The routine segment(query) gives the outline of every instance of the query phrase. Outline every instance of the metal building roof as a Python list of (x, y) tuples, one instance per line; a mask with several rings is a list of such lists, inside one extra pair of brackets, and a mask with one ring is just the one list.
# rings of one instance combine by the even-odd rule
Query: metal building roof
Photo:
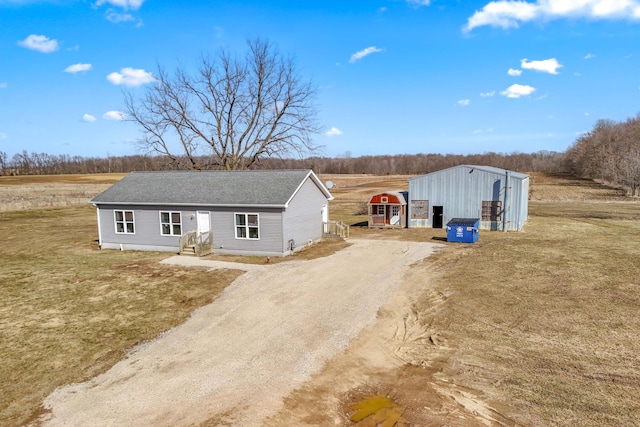
[(309, 176), (329, 200), (334, 199), (315, 174), (310, 170), (262, 170), (258, 171), (184, 171), (132, 172), (90, 201), (95, 204), (179, 205), (216, 206), (246, 206), (285, 207)]
[[(460, 165), (449, 168), (448, 169), (462, 168), (466, 168), (471, 170), (475, 169), (483, 171), (501, 175), (505, 175), (507, 171), (510, 172), (510, 177), (518, 179), (525, 179), (529, 177), (528, 175), (518, 172), (512, 171), (508, 171), (504, 169), (499, 168), (490, 166), (476, 165)], [(437, 174), (442, 171), (447, 169), (443, 169), (438, 171), (432, 172), (428, 174), (416, 177), (410, 178), (412, 180), (420, 178), (426, 176)]]

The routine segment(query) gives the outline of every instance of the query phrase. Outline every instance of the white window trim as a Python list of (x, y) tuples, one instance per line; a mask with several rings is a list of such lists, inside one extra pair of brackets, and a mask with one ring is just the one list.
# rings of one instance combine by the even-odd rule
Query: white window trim
[[(261, 239), (260, 220), (260, 216), (258, 213), (254, 213), (248, 212), (249, 213), (239, 212), (235, 212), (233, 218), (234, 227), (233, 230), (235, 239), (240, 240), (246, 240), (257, 241)], [(258, 219), (258, 223), (257, 227), (251, 226), (251, 228), (258, 228), (258, 238), (253, 238), (249, 237), (249, 229), (250, 227), (248, 223), (248, 215), (256, 215), (257, 219)], [(245, 221), (246, 225), (242, 226), (238, 226), (236, 223), (236, 215), (245, 215)], [(244, 227), (246, 230), (246, 237), (238, 237), (237, 231), (238, 227)]]
[[(132, 210), (114, 209), (113, 214), (114, 212), (114, 228), (116, 234), (125, 234), (134, 235), (136, 230), (135, 219), (135, 212)], [(117, 220), (116, 215), (117, 212), (122, 212), (123, 216), (123, 221), (121, 221), (124, 225), (124, 231), (120, 232), (118, 229), (117, 225), (119, 221)], [(133, 223), (133, 232), (128, 232), (126, 225), (129, 222)], [(132, 221), (128, 221), (126, 221), (126, 212), (132, 212)]]
[[(159, 215), (160, 235), (163, 236), (169, 237), (174, 236), (181, 236), (183, 228), (182, 227), (182, 213), (179, 211), (159, 211)], [(174, 234), (173, 231), (173, 225), (176, 223), (173, 223), (172, 218), (172, 214), (179, 214), (180, 216), (180, 225), (181, 233), (179, 234)], [(162, 225), (163, 227), (162, 214), (164, 213), (168, 213), (169, 215), (169, 219), (170, 233), (168, 234), (163, 233)]]

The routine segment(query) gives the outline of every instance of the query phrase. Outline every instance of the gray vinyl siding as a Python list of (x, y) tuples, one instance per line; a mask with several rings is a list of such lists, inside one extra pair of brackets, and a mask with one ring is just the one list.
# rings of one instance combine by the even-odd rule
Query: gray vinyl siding
[(283, 223), (285, 251), (289, 250), (287, 246), (289, 240), (293, 240), (297, 249), (299, 249), (310, 242), (315, 242), (321, 239), (323, 234), (322, 207), (326, 205), (328, 210), (328, 202), (326, 198), (311, 179), (307, 179), (292, 199), (283, 215), (284, 219)]
[[(196, 229), (195, 208), (182, 208), (141, 206), (111, 205), (107, 206), (101, 205), (98, 210), (101, 241), (101, 247), (107, 249), (119, 249), (121, 244), (123, 249), (141, 249), (165, 251), (179, 251), (179, 236), (161, 236), (160, 219), (160, 211), (181, 212), (182, 233)], [(133, 211), (134, 215), (134, 234), (116, 233), (114, 210)]]
[[(213, 234), (213, 252), (221, 254), (232, 254), (278, 256), (283, 254), (282, 231), (282, 209), (226, 208), (216, 208), (211, 214), (211, 223)], [(235, 213), (259, 214), (259, 239), (237, 239), (235, 232)]]
[[(505, 184), (506, 172), (495, 168), (486, 168), (463, 165), (409, 179), (409, 227), (433, 227), (433, 206), (443, 206), (443, 226), (453, 218), (459, 217), (468, 218), (482, 218), (482, 201), (502, 201), (504, 209)], [(510, 178), (506, 217), (508, 230), (521, 231), (528, 214), (528, 193), (529, 181), (528, 176), (518, 173), (511, 173)], [(411, 219), (412, 200), (428, 200), (428, 219)], [(481, 221), (480, 228), (502, 230), (502, 222)]]
[[(197, 212), (209, 212), (213, 253), (253, 255), (281, 256), (290, 254), (288, 242), (293, 239), (299, 247), (310, 241), (316, 241), (322, 237), (322, 208), (332, 197), (313, 172), (309, 171), (271, 171), (227, 173), (223, 171), (214, 171), (198, 173), (182, 172), (131, 173), (91, 201), (97, 208), (100, 244), (102, 248), (145, 250), (179, 251), (180, 236), (165, 236), (161, 235), (160, 212), (181, 212), (182, 233), (197, 229)], [(259, 215), (259, 239), (236, 239), (235, 213)], [(133, 211), (135, 232), (131, 234), (116, 233), (114, 214), (116, 210)]]

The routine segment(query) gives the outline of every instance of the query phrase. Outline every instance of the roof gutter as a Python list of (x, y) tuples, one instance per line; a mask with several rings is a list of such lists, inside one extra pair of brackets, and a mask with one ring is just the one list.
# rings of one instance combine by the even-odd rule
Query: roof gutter
[(144, 202), (122, 201), (93, 201), (89, 202), (95, 206), (100, 205), (126, 205), (149, 206), (170, 206), (193, 207), (219, 207), (236, 208), (240, 207), (247, 208), (284, 208), (287, 206), (283, 204), (211, 204), (189, 203), (182, 203)]

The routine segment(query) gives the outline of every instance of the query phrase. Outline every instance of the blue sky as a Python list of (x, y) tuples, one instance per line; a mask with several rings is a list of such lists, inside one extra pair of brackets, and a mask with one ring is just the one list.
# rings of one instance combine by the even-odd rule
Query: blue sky
[(191, 69), (201, 55), (214, 54), (221, 48), (243, 53), (248, 39), (266, 38), (283, 53), (295, 56), (301, 74), (313, 81), (318, 90), (319, 121), (325, 131), (315, 138), (326, 156), (430, 153), (461, 154), (504, 152), (564, 151), (599, 119), (623, 121), (640, 113), (640, 0), (443, 1), (429, 0), (254, 1), (78, 0), (0, 0), (0, 150), (12, 155), (21, 151), (101, 157), (137, 153), (134, 142), (140, 133), (134, 124), (123, 121), (123, 89), (141, 95), (157, 73), (158, 65), (172, 72), (178, 64)]

